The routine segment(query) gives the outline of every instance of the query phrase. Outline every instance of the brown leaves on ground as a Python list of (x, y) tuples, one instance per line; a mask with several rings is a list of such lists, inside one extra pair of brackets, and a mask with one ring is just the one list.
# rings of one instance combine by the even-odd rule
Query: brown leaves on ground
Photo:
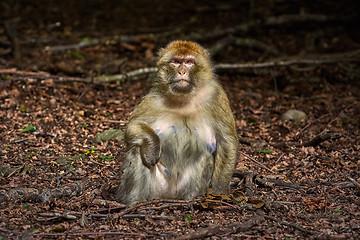
[[(359, 239), (360, 225), (360, 121), (359, 61), (356, 55), (351, 62), (310, 65), (297, 64), (287, 67), (274, 67), (241, 72), (218, 72), (219, 79), (226, 90), (235, 116), (240, 142), (238, 160), (229, 195), (217, 195), (210, 192), (191, 201), (169, 200), (157, 200), (128, 207), (114, 201), (114, 189), (118, 183), (124, 148), (121, 130), (125, 129), (130, 113), (148, 91), (150, 81), (145, 77), (119, 84), (115, 83), (99, 84), (65, 81), (55, 81), (65, 74), (79, 78), (122, 73), (144, 67), (155, 66), (154, 56), (159, 47), (151, 34), (146, 33), (130, 41), (107, 41), (84, 48), (53, 52), (45, 50), (47, 45), (22, 43), (22, 67), (15, 68), (10, 56), (0, 56), (0, 111), (0, 238), (21, 239), (137, 239), (145, 238), (160, 239), (178, 238), (249, 239)], [(343, 52), (357, 49), (359, 40), (351, 24), (343, 27), (334, 21), (321, 23), (259, 27), (244, 33), (286, 55)], [(235, 4), (233, 8), (223, 10), (200, 7), (191, 10), (191, 23), (196, 25), (195, 31), (201, 30), (197, 24), (209, 21), (214, 24), (207, 29), (224, 29), (222, 24), (246, 22), (248, 8)], [(65, 26), (58, 31), (52, 31), (36, 21), (36, 26), (22, 33), (23, 39), (44, 38), (51, 45), (68, 46), (69, 39), (82, 43), (84, 32), (75, 32), (71, 26)], [(232, 45), (226, 47), (214, 57), (214, 62), (259, 62), (268, 58), (271, 53), (247, 46)], [(354, 4), (329, 2), (319, 7), (315, 2), (297, 10), (305, 14), (319, 9), (332, 13), (339, 6), (352, 10)], [(152, 17), (142, 15), (137, 19), (129, 17), (131, 3), (124, 13), (120, 8), (114, 9), (118, 17), (126, 16), (130, 26), (147, 24)], [(299, 121), (281, 120), (281, 115), (291, 109), (301, 110), (307, 116)], [(277, 7), (264, 10), (264, 4), (254, 6), (254, 16), (282, 11)], [(176, 22), (171, 22), (170, 26), (179, 26), (178, 17), (186, 19), (186, 15), (172, 14)], [(79, 9), (63, 6), (67, 16), (77, 16), (67, 12)], [(209, 47), (222, 39), (211, 39), (206, 43)], [(296, 6), (284, 4), (282, 8), (293, 11)], [(169, 28), (159, 34), (170, 39)], [(122, 33), (117, 30), (106, 39), (116, 39), (115, 34)], [(243, 32), (234, 32), (234, 38), (242, 38)], [(86, 15), (85, 22), (99, 20)], [(29, 74), (34, 72), (41, 76), (41, 81)], [(163, 8), (167, 11), (176, 11), (176, 8)], [(27, 23), (19, 26), (28, 29)], [(26, 21), (33, 18), (21, 16)], [(16, 75), (16, 71), (22, 71), (22, 75)], [(158, 13), (151, 10), (154, 16)]]

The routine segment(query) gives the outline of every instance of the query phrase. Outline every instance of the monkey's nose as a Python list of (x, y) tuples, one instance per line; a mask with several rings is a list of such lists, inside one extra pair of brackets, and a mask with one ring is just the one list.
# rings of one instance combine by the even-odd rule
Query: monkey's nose
[(182, 76), (186, 75), (187, 71), (186, 67), (184, 65), (180, 65), (178, 69), (178, 73), (181, 77)]
[(182, 69), (183, 70), (179, 70), (178, 73), (178, 74), (182, 76), (186, 74), (186, 70)]

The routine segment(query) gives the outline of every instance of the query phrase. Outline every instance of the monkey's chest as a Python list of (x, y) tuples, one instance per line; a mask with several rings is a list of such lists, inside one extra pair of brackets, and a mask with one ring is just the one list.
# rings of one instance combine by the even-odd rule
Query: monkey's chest
[(161, 150), (161, 156), (160, 158), (167, 167), (175, 166), (181, 167), (181, 165), (187, 165), (195, 162), (205, 156), (210, 157), (214, 155), (216, 151), (216, 140), (212, 128), (208, 124), (201, 122), (195, 124), (191, 122), (182, 122), (164, 123), (160, 122), (154, 125), (154, 130), (160, 138)]
[(204, 193), (210, 182), (214, 165), (214, 160), (216, 152), (216, 139), (211, 127), (204, 122), (194, 124), (190, 122), (173, 122), (170, 124), (166, 121), (160, 121), (158, 125), (152, 125), (154, 130), (160, 138), (161, 151), (159, 163), (155, 166), (154, 183), (154, 191), (160, 199), (170, 197), (184, 199), (191, 198), (197, 195)]

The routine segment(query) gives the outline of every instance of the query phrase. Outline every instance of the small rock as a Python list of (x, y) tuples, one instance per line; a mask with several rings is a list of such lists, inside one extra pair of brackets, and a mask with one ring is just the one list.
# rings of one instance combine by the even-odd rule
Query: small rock
[(290, 109), (292, 110), (289, 110), (283, 114), (281, 116), (281, 120), (293, 120), (297, 121), (301, 120), (306, 119), (307, 116), (305, 112), (298, 110), (294, 109)]
[(114, 129), (110, 129), (108, 130), (97, 135), (96, 135), (94, 139), (95, 143), (98, 143), (108, 141), (112, 139), (122, 140), (124, 136), (124, 132), (121, 130)]

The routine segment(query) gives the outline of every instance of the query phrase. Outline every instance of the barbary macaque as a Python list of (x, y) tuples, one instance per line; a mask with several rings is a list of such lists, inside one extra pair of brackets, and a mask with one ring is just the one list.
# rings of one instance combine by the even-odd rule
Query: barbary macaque
[(127, 150), (119, 185), (116, 195), (117, 200), (125, 204), (134, 204), (138, 202), (156, 199), (183, 199), (188, 200), (205, 193), (207, 188), (212, 188), (214, 193), (227, 193), (235, 164), (238, 144), (234, 118), (230, 108), (227, 96), (223, 89), (217, 81), (210, 64), (210, 57), (207, 51), (196, 43), (188, 41), (175, 41), (159, 51), (158, 71), (150, 91), (131, 114), (125, 135)]

